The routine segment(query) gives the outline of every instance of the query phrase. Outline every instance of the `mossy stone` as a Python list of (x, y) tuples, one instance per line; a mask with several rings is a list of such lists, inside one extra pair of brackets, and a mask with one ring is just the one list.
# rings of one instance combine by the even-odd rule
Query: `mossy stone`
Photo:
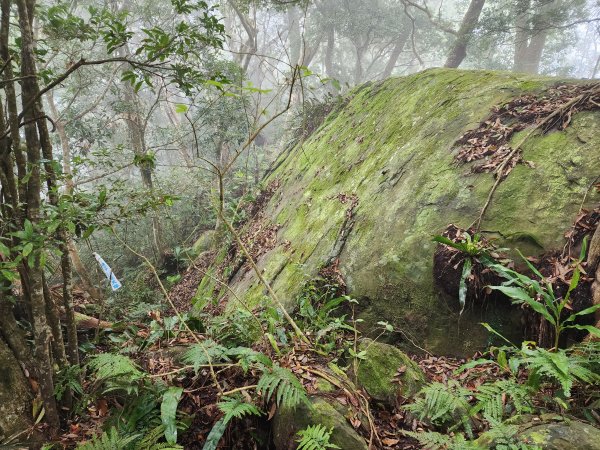
[[(566, 419), (555, 415), (552, 417), (542, 417), (534, 421), (520, 423), (520, 432), (515, 436), (515, 440), (543, 450), (600, 450), (600, 429), (580, 421)], [(487, 433), (483, 433), (475, 442), (483, 448), (496, 448), (496, 444), (493, 438)]]
[(296, 433), (310, 425), (321, 425), (333, 430), (330, 442), (345, 450), (367, 450), (367, 445), (364, 439), (353, 429), (344, 416), (345, 407), (335, 400), (328, 400), (318, 397), (312, 397), (309, 404), (301, 404), (295, 408), (280, 408), (276, 413), (273, 419), (273, 441), (277, 450), (292, 450), (297, 448), (298, 437)]
[(372, 399), (393, 405), (398, 396), (410, 397), (417, 393), (423, 386), (426, 380), (423, 371), (403, 352), (394, 346), (364, 338), (359, 345), (359, 350), (365, 352), (364, 358), (359, 361), (356, 379), (356, 383), (367, 391)]
[[(304, 280), (314, 278), (333, 252), (349, 204), (340, 202), (341, 194), (355, 194), (360, 201), (354, 210), (354, 225), (339, 256), (339, 268), (345, 279), (350, 295), (360, 301), (359, 318), (363, 319), (362, 332), (373, 328), (381, 319), (390, 322), (398, 331), (399, 342), (414, 351), (419, 347), (438, 354), (467, 355), (490, 344), (490, 335), (479, 323), (487, 322), (509, 339), (520, 340), (519, 313), (506, 301), (488, 301), (483, 304), (469, 305), (461, 316), (457, 298), (445, 298), (433, 281), (433, 235), (441, 233), (450, 222), (465, 229), (476, 220), (494, 182), (492, 174), (469, 174), (469, 167), (459, 167), (453, 162), (454, 143), (467, 131), (486, 119), (493, 108), (526, 93), (538, 92), (565, 80), (505, 72), (432, 69), (421, 73), (363, 86), (353, 91), (346, 107), (329, 118), (308, 140), (280, 157), (265, 183), (278, 179), (281, 186), (264, 208), (264, 216), (280, 225), (277, 237), (279, 244), (258, 260), (259, 268), (287, 309), (294, 309)], [(570, 126), (564, 130), (532, 135), (522, 146), (523, 158), (533, 165), (518, 165), (498, 187), (481, 227), (501, 247), (517, 247), (527, 255), (563, 248), (565, 234), (581, 208), (598, 205), (600, 193), (588, 188), (600, 172), (600, 115), (599, 111), (574, 113)], [(261, 303), (267, 293), (251, 270), (237, 273), (229, 286), (251, 306)], [(210, 279), (201, 285), (215, 286)], [(513, 142), (521, 141), (522, 133)]]
[(201, 234), (199, 238), (196, 240), (192, 246), (193, 251), (198, 255), (206, 251), (211, 250), (214, 248), (216, 240), (216, 234), (217, 234), (215, 230), (207, 230)]

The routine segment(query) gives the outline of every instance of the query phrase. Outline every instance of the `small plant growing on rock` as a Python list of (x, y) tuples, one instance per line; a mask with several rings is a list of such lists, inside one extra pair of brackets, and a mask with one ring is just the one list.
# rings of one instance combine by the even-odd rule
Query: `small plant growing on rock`
[(452, 252), (450, 256), (445, 257), (444, 265), (454, 265), (457, 269), (462, 261), (462, 269), (459, 281), (458, 296), (461, 308), (460, 315), (464, 310), (466, 305), (466, 301), (468, 289), (468, 281), (476, 276), (474, 269), (478, 265), (486, 267), (495, 263), (495, 259), (499, 258), (499, 252), (504, 249), (496, 249), (493, 244), (476, 233), (472, 234), (453, 225), (449, 225), (443, 235), (437, 235), (432, 239), (437, 243), (445, 245)]
[(334, 444), (330, 443), (330, 439), (332, 432), (332, 428), (331, 430), (320, 424), (309, 426), (297, 433), (300, 438), (297, 442), (299, 443), (298, 450), (317, 450), (336, 449), (340, 449), (340, 447)]

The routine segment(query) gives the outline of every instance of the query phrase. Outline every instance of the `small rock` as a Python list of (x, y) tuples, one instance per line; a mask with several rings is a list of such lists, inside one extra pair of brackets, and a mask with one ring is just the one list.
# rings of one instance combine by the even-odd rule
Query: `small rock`
[(394, 404), (398, 396), (411, 397), (421, 389), (425, 383), (425, 376), (421, 369), (403, 352), (394, 346), (364, 338), (360, 343), (359, 350), (366, 352), (365, 359), (359, 361), (356, 379), (357, 384), (366, 390), (373, 399), (390, 405)]

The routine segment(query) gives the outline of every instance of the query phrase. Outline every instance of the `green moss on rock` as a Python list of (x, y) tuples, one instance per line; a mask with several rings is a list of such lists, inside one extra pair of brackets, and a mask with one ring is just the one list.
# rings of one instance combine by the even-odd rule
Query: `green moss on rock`
[(353, 429), (344, 416), (346, 407), (334, 400), (329, 402), (322, 398), (313, 397), (310, 401), (310, 405), (302, 404), (295, 408), (279, 408), (273, 420), (273, 441), (277, 450), (292, 450), (297, 448), (297, 437), (296, 433), (310, 425), (322, 425), (333, 430), (330, 442), (345, 450), (367, 450), (367, 445), (363, 438)]
[(359, 344), (359, 350), (365, 352), (364, 358), (359, 361), (356, 379), (357, 384), (365, 389), (373, 399), (393, 405), (398, 396), (410, 397), (417, 393), (423, 386), (425, 382), (425, 377), (423, 372), (407, 355), (397, 348), (387, 344), (366, 339)]
[[(436, 69), (355, 89), (347, 106), (329, 119), (304, 143), (281, 157), (266, 182), (279, 178), (280, 188), (265, 207), (265, 215), (279, 222), (278, 242), (290, 241), (288, 246), (278, 245), (259, 260), (259, 267), (285, 306), (294, 308), (304, 277), (314, 277), (334, 248), (348, 205), (341, 203), (339, 194), (356, 194), (360, 201), (354, 212), (355, 223), (340, 256), (340, 267), (350, 294), (361, 302), (360, 315), (367, 330), (381, 320), (387, 320), (419, 346), (436, 353), (464, 355), (488, 344), (489, 335), (478, 323), (487, 321), (508, 338), (519, 339), (520, 321), (507, 302), (470, 306), (460, 318), (457, 298), (444, 298), (434, 283), (432, 271), (434, 246), (432, 235), (440, 233), (450, 222), (465, 229), (477, 218), (495, 179), (489, 174), (468, 174), (469, 167), (457, 167), (453, 160), (454, 143), (468, 130), (487, 118), (492, 108), (525, 93), (538, 92), (557, 83), (556, 79), (500, 72)], [(587, 112), (575, 114), (568, 129), (530, 137), (523, 146), (523, 158), (533, 163), (532, 167), (519, 165), (499, 186), (481, 228), (501, 246), (518, 247), (529, 255), (563, 247), (563, 235), (574, 220), (590, 184), (600, 172), (600, 112)], [(259, 304), (265, 293), (250, 270), (235, 276), (230, 287), (250, 305)], [(584, 208), (600, 202), (600, 193), (589, 192)]]
[[(538, 448), (542, 450), (600, 450), (600, 429), (588, 424), (575, 420), (566, 420), (561, 417), (554, 416), (553, 418), (545, 417), (539, 418), (535, 421), (521, 423), (519, 433), (514, 437), (515, 441), (527, 444), (534, 448)], [(475, 441), (483, 448), (496, 448), (496, 443), (489, 433), (484, 433)]]

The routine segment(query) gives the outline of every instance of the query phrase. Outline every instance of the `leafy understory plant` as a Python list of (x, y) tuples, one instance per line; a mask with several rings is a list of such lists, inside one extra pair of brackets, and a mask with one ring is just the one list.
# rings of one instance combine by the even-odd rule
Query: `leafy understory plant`
[(473, 393), (454, 380), (450, 380), (447, 385), (437, 382), (432, 383), (422, 388), (412, 404), (408, 405), (405, 409), (416, 415), (419, 420), (429, 422), (433, 425), (444, 428), (453, 429), (460, 424), (471, 438), (473, 435), (471, 417), (472, 415), (470, 401)]
[(492, 248), (488, 242), (485, 242), (479, 234), (470, 235), (467, 231), (462, 232), (462, 241), (456, 242), (445, 236), (439, 235), (434, 236), (434, 241), (457, 250), (464, 255), (464, 261), (461, 275), (459, 283), (459, 301), (461, 308), (460, 314), (463, 314), (466, 304), (466, 298), (468, 289), (467, 280), (471, 277), (473, 266), (477, 261), (487, 266), (493, 263)]
[(217, 449), (218, 445), (230, 422), (234, 419), (241, 419), (247, 416), (259, 416), (265, 414), (256, 405), (246, 402), (238, 397), (223, 397), (218, 404), (219, 409), (224, 413), (223, 417), (217, 421), (211, 430), (203, 446), (203, 450), (213, 450)]
[(579, 283), (581, 275), (581, 264), (585, 259), (587, 247), (587, 236), (583, 241), (580, 256), (574, 263), (573, 273), (567, 293), (562, 299), (556, 296), (551, 283), (521, 254), (521, 256), (529, 268), (541, 281), (537, 281), (515, 271), (507, 268), (500, 264), (491, 264), (490, 267), (508, 281), (499, 286), (490, 286), (491, 289), (499, 291), (511, 298), (513, 304), (525, 304), (539, 314), (554, 327), (554, 351), (558, 350), (561, 333), (567, 329), (573, 329), (584, 330), (595, 336), (600, 338), (600, 329), (590, 325), (580, 325), (572, 323), (579, 317), (591, 314), (600, 309), (600, 304), (595, 305), (578, 312), (564, 316), (564, 312), (568, 310), (569, 301), (572, 293)]
[(329, 442), (332, 434), (332, 428), (329, 429), (321, 424), (317, 424), (315, 425), (310, 425), (296, 433), (300, 438), (297, 440), (298, 444), (297, 450), (317, 450), (340, 449), (340, 447)]

